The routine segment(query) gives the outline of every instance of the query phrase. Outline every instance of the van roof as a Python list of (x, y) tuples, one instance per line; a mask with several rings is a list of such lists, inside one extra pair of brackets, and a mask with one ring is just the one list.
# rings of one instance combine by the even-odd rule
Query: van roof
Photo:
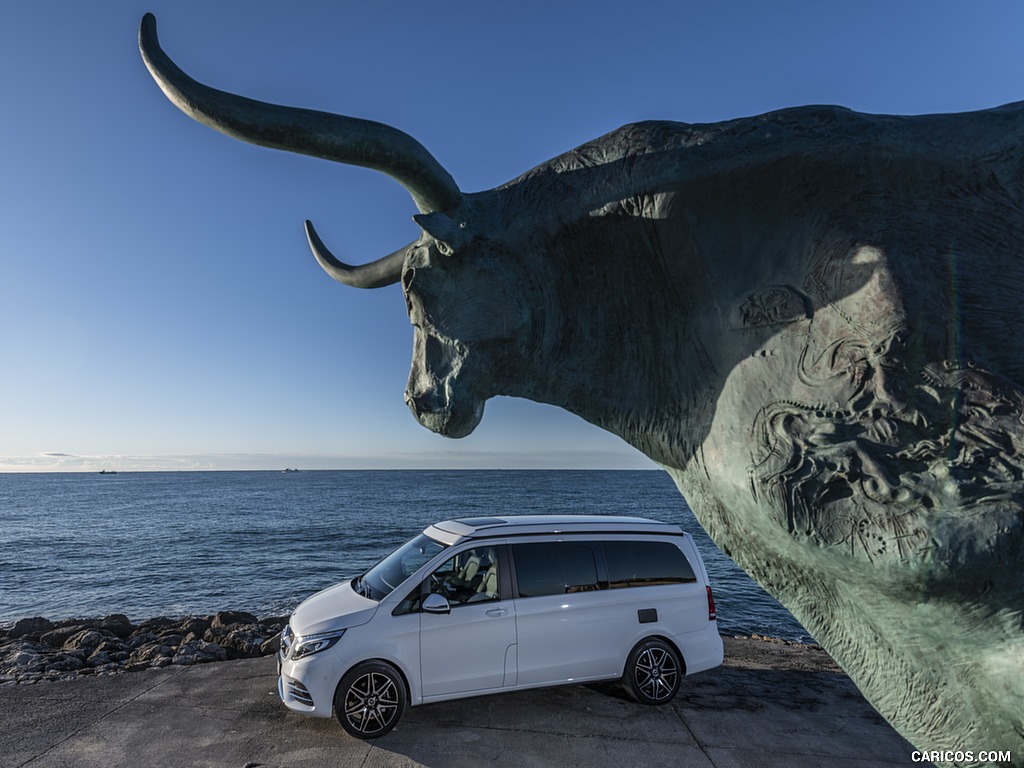
[(609, 533), (622, 534), (633, 533), (671, 535), (684, 535), (679, 526), (638, 517), (587, 515), (522, 515), (460, 518), (434, 523), (424, 531), (429, 536), (450, 545), (466, 539), (476, 539), (525, 534), (589, 533)]

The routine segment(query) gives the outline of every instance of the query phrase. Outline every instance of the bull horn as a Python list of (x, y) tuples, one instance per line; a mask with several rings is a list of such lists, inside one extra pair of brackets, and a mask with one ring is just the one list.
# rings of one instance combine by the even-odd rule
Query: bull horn
[(171, 61), (159, 46), (154, 15), (147, 12), (140, 23), (139, 48), (146, 66), (167, 97), (180, 109), (195, 120), (230, 136), (258, 145), (305, 154), (337, 162), (370, 168), (388, 174), (408, 190), (421, 213), (451, 210), (460, 204), (463, 196), (452, 177), (420, 143), (404, 132), (377, 122), (311, 110), (273, 105), (220, 91), (193, 80)]
[(312, 223), (308, 219), (305, 223), (306, 234), (312, 252), (323, 269), (334, 279), (344, 284), (359, 288), (378, 288), (398, 282), (401, 276), (406, 256), (411, 249), (417, 245), (415, 241), (393, 253), (376, 261), (360, 266), (350, 266), (337, 259), (326, 247), (315, 230)]

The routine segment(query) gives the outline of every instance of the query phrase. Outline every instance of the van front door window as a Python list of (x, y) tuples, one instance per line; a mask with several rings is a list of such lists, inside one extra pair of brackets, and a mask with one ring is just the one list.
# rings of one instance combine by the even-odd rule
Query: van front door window
[(495, 548), (490, 546), (470, 549), (459, 553), (448, 560), (432, 573), (429, 579), (429, 592), (444, 596), (453, 607), (469, 603), (499, 600), (499, 586), (498, 563)]

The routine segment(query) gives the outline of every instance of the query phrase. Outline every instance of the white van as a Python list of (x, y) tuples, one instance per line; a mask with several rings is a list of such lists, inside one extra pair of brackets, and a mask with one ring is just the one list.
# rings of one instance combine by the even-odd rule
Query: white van
[(674, 698), (683, 676), (721, 665), (723, 654), (707, 572), (691, 536), (676, 526), (639, 518), (591, 516), (516, 516), (458, 519), (433, 524), (357, 578), (321, 591), (298, 605), (283, 633), (279, 658), (279, 696), (290, 709), (320, 718), (335, 714), (346, 732), (361, 739), (382, 736), (396, 725), (407, 706), (539, 687), (619, 679), (636, 702), (661, 705)]

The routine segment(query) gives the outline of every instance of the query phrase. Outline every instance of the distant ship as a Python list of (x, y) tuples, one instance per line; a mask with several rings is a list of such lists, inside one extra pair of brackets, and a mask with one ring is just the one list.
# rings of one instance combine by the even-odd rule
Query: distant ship
[(117, 470), (109, 470), (103, 469), (105, 470), (100, 470), (99, 474), (117, 474)]
[(285, 469), (281, 471), (285, 473), (295, 472), (299, 472), (300, 470), (296, 468), (285, 468)]

